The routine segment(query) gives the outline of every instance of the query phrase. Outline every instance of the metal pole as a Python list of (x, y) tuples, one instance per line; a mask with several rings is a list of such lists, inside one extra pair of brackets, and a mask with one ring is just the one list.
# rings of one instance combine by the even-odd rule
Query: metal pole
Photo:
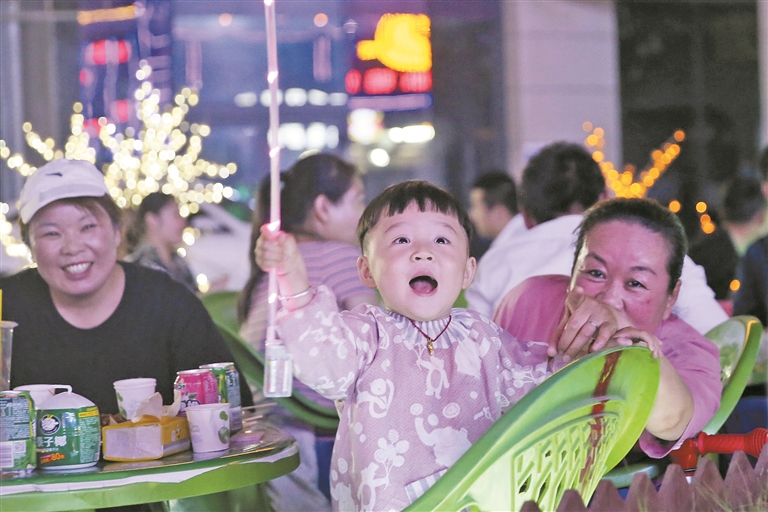
[[(11, 113), (0, 117), (0, 129), (8, 145), (12, 151), (24, 155), (26, 147), (22, 131), (24, 98), (23, 97), (21, 59), (20, 26), (19, 20), (20, 11), (19, 0), (0, 2), (0, 15), (2, 19), (0, 40), (4, 49), (0, 62), (0, 94), (3, 105), (0, 111)], [(21, 175), (6, 168), (3, 172), (0, 189), (0, 199), (6, 202), (10, 202), (18, 197), (23, 181)]]

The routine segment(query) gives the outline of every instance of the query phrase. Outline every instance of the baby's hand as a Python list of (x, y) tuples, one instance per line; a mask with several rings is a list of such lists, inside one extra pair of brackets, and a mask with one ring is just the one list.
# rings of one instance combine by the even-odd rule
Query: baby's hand
[(257, 242), (255, 250), (255, 259), (260, 268), (267, 272), (275, 269), (278, 279), (278, 295), (283, 297), (281, 301), (282, 305), (292, 310), (301, 307), (311, 299), (310, 294), (302, 294), (298, 297), (292, 296), (309, 289), (305, 264), (298, 247), (295, 237), (287, 233), (271, 229), (269, 223), (260, 228), (261, 235)]
[(255, 250), (255, 259), (260, 268), (266, 272), (274, 269), (279, 276), (288, 274), (302, 264), (301, 258), (296, 240), (293, 236), (282, 231), (272, 231), (269, 224), (265, 224), (260, 228), (261, 236), (258, 238)]

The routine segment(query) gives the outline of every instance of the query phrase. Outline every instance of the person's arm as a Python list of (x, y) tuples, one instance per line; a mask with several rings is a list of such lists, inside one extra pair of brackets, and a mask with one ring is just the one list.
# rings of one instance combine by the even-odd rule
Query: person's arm
[[(663, 323), (657, 334), (663, 343), (662, 378), (654, 407), (655, 419), (661, 418), (664, 423), (659, 423), (663, 430), (664, 424), (672, 426), (665, 436), (655, 435), (649, 428), (641, 435), (640, 446), (645, 453), (654, 458), (661, 458), (686, 439), (695, 436), (714, 415), (719, 407), (722, 390), (719, 359), (717, 346), (678, 318), (672, 318)], [(690, 400), (678, 392), (680, 384), (678, 378), (690, 392)], [(675, 401), (682, 407), (676, 426), (672, 425), (677, 413), (673, 408)], [(675, 380), (668, 377), (671, 372), (665, 373), (664, 359), (674, 371)], [(668, 407), (671, 415), (661, 416), (655, 413), (664, 411), (658, 407)]]
[(284, 232), (272, 233), (265, 224), (261, 229), (261, 233), (255, 249), (255, 258), (258, 265), (265, 271), (275, 270), (277, 274), (281, 308), (278, 313), (276, 323), (278, 338), (283, 341), (293, 357), (295, 374), (297, 378), (325, 397), (336, 400), (345, 398), (353, 391), (359, 372), (372, 362), (375, 351), (378, 333), (375, 322), (365, 312), (365, 307), (361, 306), (354, 312), (339, 312), (335, 295), (324, 284), (316, 289), (309, 286), (306, 268), (295, 238)]
[(631, 327), (626, 327), (615, 332), (614, 339), (622, 339), (631, 340), (635, 345), (639, 343), (646, 346), (654, 352), (654, 357), (658, 358), (660, 363), (660, 379), (655, 402), (649, 418), (646, 424), (646, 431), (661, 440), (674, 441), (680, 438), (692, 418), (694, 410), (694, 403), (692, 394), (688, 387), (669, 360), (661, 352), (662, 342), (653, 334)]
[(277, 273), (278, 291), (278, 297), (283, 307), (292, 311), (300, 308), (307, 304), (312, 297), (304, 261), (299, 251), (297, 242), (295, 237), (282, 231), (273, 232), (268, 225), (262, 225), (261, 234), (257, 242), (255, 252), (255, 259), (260, 268), (266, 272), (273, 270)]
[(312, 295), (308, 303), (296, 310), (282, 309), (277, 314), (277, 333), (293, 356), (296, 377), (322, 395), (333, 400), (344, 399), (356, 391), (354, 387), (359, 375), (372, 363), (379, 343), (379, 330), (375, 316), (378, 309), (360, 305), (352, 311), (339, 311), (335, 296), (326, 286), (321, 285)]

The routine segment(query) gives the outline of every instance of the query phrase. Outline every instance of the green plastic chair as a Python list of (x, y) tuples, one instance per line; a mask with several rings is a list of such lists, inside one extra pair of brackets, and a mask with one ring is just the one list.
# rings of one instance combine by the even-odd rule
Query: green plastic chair
[(234, 332), (239, 332), (240, 327), (240, 323), (237, 316), (237, 303), (240, 292), (234, 291), (220, 291), (201, 296), (201, 300), (211, 316), (217, 323), (224, 325)]
[[(239, 324), (236, 312), (236, 307), (238, 292), (224, 291), (206, 295), (201, 298), (228, 346), (239, 369), (248, 383), (253, 386), (263, 390), (264, 374), (264, 356), (248, 344), (239, 334)], [(291, 397), (277, 398), (271, 399), (292, 413), (299, 419), (314, 426), (330, 431), (335, 431), (338, 426), (338, 415), (336, 409), (318, 404), (304, 394), (294, 390)]]
[[(723, 388), (720, 406), (712, 419), (701, 430), (710, 435), (718, 432), (735, 408), (748, 382), (759, 351), (763, 329), (762, 325), (756, 317), (743, 315), (732, 317), (707, 332), (705, 336), (717, 345), (720, 352), (721, 378)], [(617, 489), (629, 487), (635, 474), (639, 472), (645, 473), (652, 479), (658, 477), (664, 469), (664, 463), (656, 459), (615, 468), (605, 476), (605, 480), (610, 480)]]
[(720, 406), (713, 418), (703, 427), (702, 431), (710, 435), (718, 432), (735, 408), (749, 380), (758, 355), (763, 331), (763, 326), (756, 317), (743, 315), (730, 318), (708, 332), (705, 336), (718, 346), (720, 352), (721, 378), (723, 388)]
[(412, 511), (458, 511), (468, 507), (472, 510), (519, 510), (525, 502), (532, 500), (543, 510), (556, 510), (564, 491), (576, 488), (585, 503), (590, 499), (602, 476), (625, 456), (639, 437), (651, 412), (658, 386), (660, 372), (658, 360), (652, 358), (650, 350), (640, 347), (617, 347), (586, 356), (565, 366), (527, 394), (505, 414), (429, 489), (405, 510)]

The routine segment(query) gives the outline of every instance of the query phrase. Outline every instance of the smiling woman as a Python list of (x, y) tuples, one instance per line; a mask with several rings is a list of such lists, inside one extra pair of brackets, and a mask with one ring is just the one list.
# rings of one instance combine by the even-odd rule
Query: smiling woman
[[(15, 331), (11, 378), (11, 386), (51, 382), (63, 382), (94, 402), (102, 413), (117, 413), (117, 403), (112, 384), (116, 380), (138, 377), (154, 377), (165, 404), (173, 402), (173, 382), (177, 371), (195, 368), (202, 364), (230, 361), (232, 357), (202, 304), (193, 294), (164, 273), (116, 260), (121, 239), (121, 213), (108, 193), (103, 176), (93, 165), (85, 161), (60, 159), (43, 166), (28, 178), (20, 195), (20, 224), (22, 236), (30, 249), (37, 266), (0, 280), (4, 296), (3, 317), (19, 323)], [(250, 393), (243, 397), (250, 404)]]
[(651, 199), (617, 199), (602, 201), (587, 211), (579, 228), (572, 276), (541, 276), (528, 279), (510, 291), (496, 310), (494, 321), (520, 339), (549, 342), (549, 355), (562, 354), (570, 358), (614, 344), (640, 343), (649, 346), (660, 359), (662, 373), (655, 405), (640, 442), (641, 448), (651, 457), (662, 457), (678, 443), (698, 432), (714, 414), (718, 407), (721, 390), (717, 349), (715, 345), (671, 313), (680, 289), (680, 277), (687, 245), (683, 228), (675, 215)]

